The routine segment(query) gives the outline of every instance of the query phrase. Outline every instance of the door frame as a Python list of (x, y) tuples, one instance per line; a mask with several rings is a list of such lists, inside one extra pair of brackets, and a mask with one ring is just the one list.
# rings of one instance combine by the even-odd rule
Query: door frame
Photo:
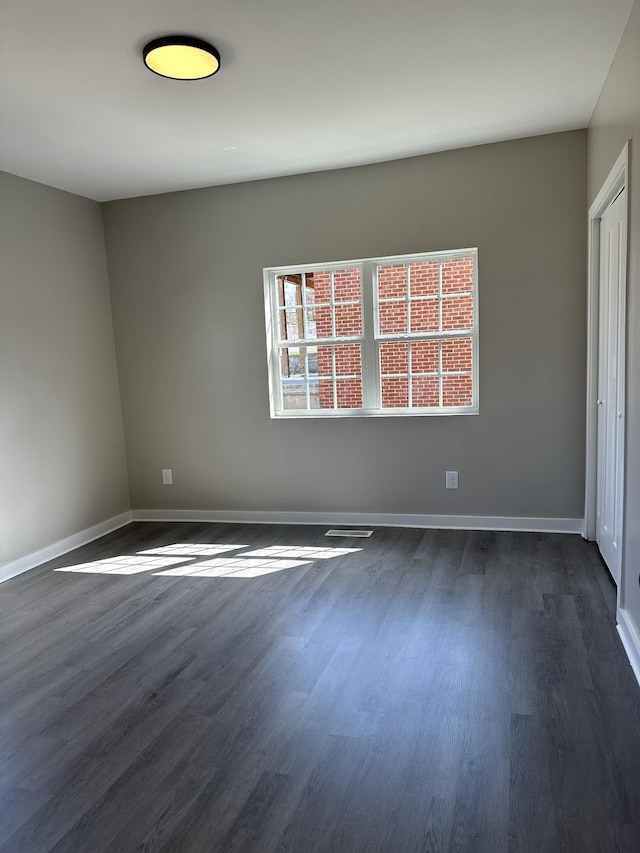
[[(627, 243), (624, 260), (624, 280), (620, 295), (619, 317), (623, 327), (620, 331), (621, 361), (625, 368), (622, 387), (623, 401), (623, 421), (621, 459), (624, 460), (626, 431), (626, 410), (624, 404), (626, 388), (626, 299), (628, 272), (629, 170), (629, 143), (626, 144), (589, 210), (588, 227), (588, 301), (587, 334), (586, 445), (585, 489), (585, 509), (582, 534), (585, 539), (596, 540), (596, 522), (598, 418), (597, 401), (598, 388), (600, 256), (600, 223), (602, 215), (623, 189), (627, 190), (625, 213), (627, 228)], [(624, 520), (624, 461), (619, 473), (619, 487), (621, 491), (621, 513)], [(621, 570), (620, 583), (624, 574)]]

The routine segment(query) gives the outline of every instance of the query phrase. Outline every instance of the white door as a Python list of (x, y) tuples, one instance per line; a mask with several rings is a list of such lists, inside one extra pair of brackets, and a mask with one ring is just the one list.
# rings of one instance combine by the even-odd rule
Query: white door
[(601, 554), (617, 584), (620, 578), (622, 521), (624, 420), (624, 357), (626, 262), (626, 192), (624, 188), (602, 216), (600, 232), (599, 329), (597, 468), (596, 538)]

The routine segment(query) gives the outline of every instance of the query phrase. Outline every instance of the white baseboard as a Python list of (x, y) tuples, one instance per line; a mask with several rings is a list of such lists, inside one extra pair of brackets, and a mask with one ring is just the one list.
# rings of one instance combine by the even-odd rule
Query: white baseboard
[(83, 545), (87, 544), (119, 528), (124, 526), (132, 521), (132, 513), (128, 511), (56, 542), (49, 546), (15, 560), (11, 561), (0, 566), (0, 582), (7, 580)]
[(638, 682), (640, 685), (640, 638), (631, 620), (624, 609), (619, 609), (617, 615), (618, 624), (617, 629), (628, 658)]
[(0, 566), (0, 582), (7, 580), (83, 545), (87, 544), (134, 521), (183, 522), (211, 522), (265, 524), (326, 525), (337, 526), (381, 526), (443, 529), (538, 532), (547, 532), (579, 534), (582, 528), (582, 519), (565, 519), (473, 516), (365, 513), (254, 511), (161, 510), (134, 510), (116, 516), (37, 551)]
[(583, 519), (536, 518), (403, 514), (311, 512), (177, 510), (134, 510), (132, 516), (134, 521), (195, 522), (199, 521), (210, 522), (263, 524), (291, 524), (308, 525), (381, 526), (475, 530), (547, 532), (579, 534), (582, 529)]

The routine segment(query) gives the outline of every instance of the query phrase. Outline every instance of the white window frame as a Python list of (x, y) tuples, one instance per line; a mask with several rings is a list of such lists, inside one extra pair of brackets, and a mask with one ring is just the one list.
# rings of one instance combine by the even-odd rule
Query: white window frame
[[(270, 412), (272, 418), (396, 417), (474, 415), (479, 414), (478, 350), (479, 346), (478, 311), (478, 248), (469, 248), (443, 251), (324, 263), (301, 264), (264, 268), (264, 290)], [(277, 277), (285, 275), (299, 275), (306, 272), (342, 270), (348, 267), (361, 269), (362, 335), (321, 339), (305, 339), (294, 343), (300, 346), (319, 346), (340, 343), (360, 343), (362, 347), (362, 384), (363, 404), (362, 408), (321, 409), (284, 409), (282, 405), (282, 386), (280, 374), (280, 347), (284, 342), (279, 340), (278, 333), (279, 328), (277, 286)], [(376, 271), (379, 266), (391, 264), (407, 265), (421, 261), (444, 261), (462, 257), (474, 257), (473, 291), (473, 328), (446, 332), (413, 332), (380, 334), (378, 327), (378, 292)], [(386, 342), (405, 342), (429, 340), (439, 341), (457, 338), (470, 338), (472, 342), (472, 405), (461, 407), (446, 406), (428, 407), (381, 407), (380, 344)], [(442, 306), (442, 279), (437, 298)], [(409, 363), (408, 385), (411, 394), (411, 364)], [(411, 301), (407, 287), (407, 302)]]

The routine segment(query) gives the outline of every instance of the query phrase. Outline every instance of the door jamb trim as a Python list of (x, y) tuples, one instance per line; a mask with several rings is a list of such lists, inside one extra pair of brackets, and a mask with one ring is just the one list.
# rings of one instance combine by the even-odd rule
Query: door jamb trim
[[(586, 427), (585, 496), (585, 508), (582, 534), (585, 539), (594, 540), (596, 535), (597, 442), (597, 394), (598, 372), (599, 318), (600, 236), (600, 222), (602, 216), (621, 191), (629, 186), (629, 142), (627, 142), (589, 210), (588, 221), (588, 285)], [(625, 279), (621, 295), (623, 310), (625, 306), (628, 273), (628, 250), (625, 254)], [(626, 327), (620, 343), (623, 349), (623, 360), (626, 374)], [(627, 192), (626, 218), (627, 222), (627, 243), (628, 247), (629, 196)], [(624, 459), (624, 441), (626, 434), (626, 411), (624, 417), (622, 454)], [(621, 512), (624, 513), (624, 482), (623, 478)], [(622, 540), (620, 546), (622, 559)], [(623, 575), (621, 570), (620, 583)], [(624, 464), (622, 475), (624, 479)]]

